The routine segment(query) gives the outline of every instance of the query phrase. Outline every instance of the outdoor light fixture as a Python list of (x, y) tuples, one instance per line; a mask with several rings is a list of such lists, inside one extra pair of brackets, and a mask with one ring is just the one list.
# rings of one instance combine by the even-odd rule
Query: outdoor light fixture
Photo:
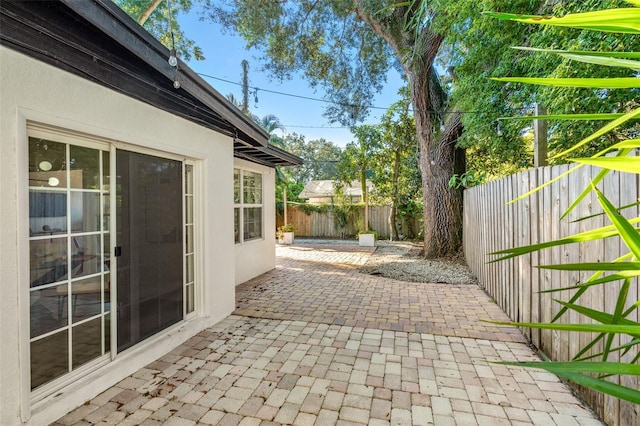
[(54, 177), (50, 177), (48, 180), (49, 187), (50, 186), (54, 186), (52, 187), (58, 186), (60, 182), (58, 178)]
[(173, 67), (176, 67), (178, 63), (176, 55), (176, 51), (173, 47), (170, 51), (170, 55), (168, 61), (169, 65)]
[(173, 85), (175, 89), (179, 89), (181, 86), (180, 82), (178, 80), (176, 76), (176, 80), (175, 78)]

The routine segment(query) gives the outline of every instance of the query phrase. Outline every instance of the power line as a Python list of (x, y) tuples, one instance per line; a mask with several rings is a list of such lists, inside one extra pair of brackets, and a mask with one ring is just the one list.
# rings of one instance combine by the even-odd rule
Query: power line
[[(324, 99), (306, 96), (260, 88), (256, 86), (247, 86), (257, 94), (258, 91), (284, 96), (307, 100), (324, 103), (333, 104), (344, 106), (353, 106), (352, 104), (337, 102)], [(429, 113), (452, 114), (450, 113), (467, 114), (498, 114), (492, 111), (458, 111), (454, 110), (446, 111), (440, 111), (430, 110)], [(233, 81), (210, 75), (204, 73), (196, 72), (200, 76), (224, 82), (229, 84), (233, 84), (238, 86), (242, 86), (242, 84)], [(386, 111), (392, 109), (389, 107), (370, 106), (369, 109), (383, 110)], [(289, 126), (292, 127), (313, 127), (311, 126)], [(408, 109), (409, 112), (415, 112), (416, 110), (412, 109)], [(347, 127), (334, 127), (337, 128), (349, 128)]]

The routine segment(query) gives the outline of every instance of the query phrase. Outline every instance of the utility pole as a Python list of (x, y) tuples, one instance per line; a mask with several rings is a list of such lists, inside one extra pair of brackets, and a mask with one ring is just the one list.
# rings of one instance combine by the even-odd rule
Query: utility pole
[(249, 64), (247, 60), (242, 60), (241, 64), (242, 66), (242, 96), (243, 94), (242, 101), (242, 106), (241, 110), (246, 114), (248, 113), (249, 95), (249, 82), (248, 78)]
[[(543, 120), (535, 119), (533, 123), (534, 131), (534, 167), (541, 167), (547, 165), (547, 139), (548, 127), (547, 120)], [(537, 103), (534, 104), (534, 115), (539, 116), (546, 115), (547, 111), (545, 106)]]

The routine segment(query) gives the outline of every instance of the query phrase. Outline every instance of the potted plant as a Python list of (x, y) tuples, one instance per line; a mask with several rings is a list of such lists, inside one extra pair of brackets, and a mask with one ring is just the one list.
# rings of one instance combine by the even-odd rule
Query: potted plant
[(358, 232), (359, 246), (369, 247), (373, 247), (374, 246), (378, 236), (377, 232), (372, 230), (367, 230), (366, 231), (362, 231)]
[(289, 245), (293, 244), (294, 240), (294, 233), (296, 230), (294, 226), (290, 224), (285, 224), (278, 229), (279, 233), (279, 240), (281, 244), (285, 244)]

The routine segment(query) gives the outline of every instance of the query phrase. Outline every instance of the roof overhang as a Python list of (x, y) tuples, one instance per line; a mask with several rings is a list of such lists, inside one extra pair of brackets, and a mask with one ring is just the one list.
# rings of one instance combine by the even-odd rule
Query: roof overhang
[[(0, 5), (0, 44), (16, 50), (116, 91), (233, 138), (235, 156), (272, 167), (302, 164), (301, 159), (268, 144), (269, 135), (249, 117), (244, 114), (180, 60), (177, 69), (168, 64), (169, 50), (110, 0), (95, 0), (21, 1), (1, 0)], [(176, 90), (173, 85), (176, 75), (181, 87)]]

